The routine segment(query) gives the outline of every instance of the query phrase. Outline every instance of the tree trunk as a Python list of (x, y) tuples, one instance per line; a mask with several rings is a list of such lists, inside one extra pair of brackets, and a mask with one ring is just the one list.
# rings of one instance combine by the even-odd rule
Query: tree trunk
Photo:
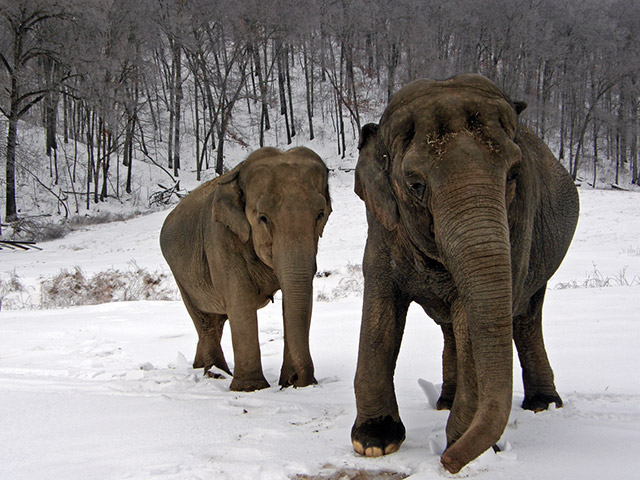
[(388, 64), (387, 91), (387, 102), (390, 102), (392, 96), (395, 88), (395, 74), (398, 63), (399, 58), (399, 54), (398, 49), (395, 43), (392, 43), (389, 48), (390, 48)]
[(278, 68), (278, 80), (280, 103), (280, 114), (284, 116), (287, 136), (287, 145), (291, 144), (292, 140), (291, 130), (289, 122), (288, 112), (285, 87), (286, 75), (285, 70), (284, 49), (280, 43), (275, 47), (276, 51)]
[(175, 56), (172, 55), (172, 59), (170, 72), (168, 89), (169, 91), (169, 122), (168, 145), (167, 156), (168, 154), (168, 168), (173, 169), (174, 167), (173, 161), (174, 155), (173, 140), (174, 142), (175, 116), (175, 99), (176, 95), (175, 74)]
[(597, 180), (598, 156), (598, 122), (594, 120), (593, 131), (593, 184), (592, 186), (595, 190), (596, 186)]
[[(560, 99), (560, 110), (561, 108), (560, 116), (560, 136), (559, 143), (560, 143), (558, 156), (558, 160), (562, 163), (564, 163), (564, 146), (566, 134), (565, 135), (566, 125), (565, 119), (566, 97), (565, 90), (563, 87)], [(563, 75), (566, 74), (566, 62), (563, 71)]]
[(108, 196), (108, 173), (110, 166), (110, 160), (112, 148), (113, 137), (111, 132), (107, 130), (107, 131), (102, 134), (103, 149), (102, 172), (103, 176), (103, 180), (100, 195), (100, 201), (105, 201)]
[(20, 95), (17, 76), (20, 70), (21, 45), (22, 43), (20, 38), (16, 38), (16, 43), (14, 47), (14, 70), (11, 76), (10, 105), (8, 123), (6, 157), (5, 198), (5, 221), (9, 222), (17, 220), (15, 169), (16, 148), (19, 114), (19, 103)]
[(365, 53), (367, 60), (367, 75), (373, 75), (374, 67), (373, 45), (372, 34), (368, 33), (365, 38)]
[(68, 120), (70, 107), (67, 94), (65, 89), (62, 96), (63, 100), (63, 134), (64, 142), (66, 145), (69, 141), (69, 122)]
[(173, 155), (173, 160), (174, 176), (178, 177), (181, 166), (180, 157), (180, 133), (181, 107), (183, 95), (181, 68), (182, 60), (182, 49), (179, 43), (176, 42), (174, 46), (175, 78), (174, 83), (175, 81), (174, 122)]
[(295, 137), (296, 134), (294, 117), (294, 113), (292, 97), (291, 78), (290, 79), (289, 57), (288, 53), (289, 49), (293, 50), (290, 46), (286, 46), (284, 57), (285, 59), (285, 66), (287, 89), (288, 94), (289, 110), (290, 112), (289, 117), (291, 129), (291, 137)]
[(312, 94), (313, 84), (310, 75), (309, 62), (306, 41), (304, 41), (303, 46), (303, 66), (305, 78), (306, 96), (307, 115), (308, 119), (309, 131), (309, 140), (314, 140), (313, 119), (313, 113)]
[(353, 119), (356, 123), (356, 128), (359, 133), (361, 129), (358, 101), (356, 87), (354, 66), (353, 57), (353, 49), (349, 42), (344, 47), (344, 53), (346, 76), (346, 88), (347, 94), (351, 99), (351, 106), (348, 106), (349, 111)]
[(220, 129), (218, 135), (218, 139), (216, 163), (215, 172), (216, 170), (217, 175), (222, 175), (224, 172), (224, 147), (226, 131), (228, 119), (224, 114), (220, 122)]
[(133, 140), (135, 128), (136, 120), (135, 116), (128, 121), (128, 122), (124, 147), (124, 155), (127, 160), (126, 167), (127, 165), (127, 177), (125, 190), (127, 194), (132, 194), (132, 175), (133, 153)]
[[(627, 127), (628, 127), (626, 115), (627, 111), (627, 82), (623, 80), (620, 86), (620, 90), (618, 110), (617, 127), (619, 142), (620, 165), (623, 167), (627, 164)], [(616, 183), (618, 183), (618, 179), (616, 177)]]
[(638, 110), (638, 102), (634, 99), (631, 105), (631, 142), (630, 149), (631, 147), (630, 155), (631, 165), (632, 183), (638, 185), (640, 181), (638, 169), (638, 124), (637, 120)]
[(95, 160), (94, 159), (94, 135), (95, 113), (93, 113), (89, 110), (85, 108), (86, 121), (87, 125), (85, 130), (86, 134), (87, 167), (86, 170), (86, 209), (90, 211), (90, 205), (91, 195), (90, 193)]
[(550, 85), (552, 80), (553, 72), (553, 68), (549, 66), (549, 62), (545, 61), (543, 66), (542, 85), (542, 103), (540, 117), (540, 137), (544, 142), (547, 131), (547, 107), (549, 102), (551, 91)]
[(17, 114), (13, 112), (13, 105), (11, 105), (12, 110), (8, 120), (7, 146), (6, 153), (6, 174), (5, 221), (10, 222), (17, 220), (16, 194), (15, 171), (15, 162), (17, 138), (17, 129), (18, 121)]
[(259, 142), (260, 147), (264, 147), (264, 132), (270, 129), (270, 125), (267, 102), (267, 88), (263, 74), (259, 50), (258, 46), (254, 44), (251, 48), (255, 73), (257, 77), (260, 94), (261, 108)]
[(197, 181), (201, 181), (201, 172), (200, 151), (200, 129), (199, 106), (199, 99), (198, 92), (200, 89), (200, 83), (194, 71), (194, 95), (193, 106), (194, 124), (195, 144), (196, 150), (195, 154), (196, 164), (196, 177)]
[(46, 58), (44, 67), (46, 77), (47, 91), (44, 102), (45, 120), (45, 130), (46, 134), (45, 143), (46, 153), (50, 160), (50, 165), (52, 157), (55, 160), (53, 161), (55, 176), (53, 181), (56, 186), (59, 182), (59, 178), (57, 161), (57, 157), (53, 151), (57, 149), (56, 132), (57, 134), (57, 113), (59, 98), (59, 94), (53, 89), (56, 82), (56, 66), (53, 60)]

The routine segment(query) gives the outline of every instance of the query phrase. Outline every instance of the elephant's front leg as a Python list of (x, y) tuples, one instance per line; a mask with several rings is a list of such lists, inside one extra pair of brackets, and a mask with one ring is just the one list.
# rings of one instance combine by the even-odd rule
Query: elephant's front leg
[(262, 369), (260, 351), (256, 308), (252, 305), (241, 305), (230, 309), (229, 317), (234, 355), (234, 376), (230, 386), (231, 391), (252, 391), (266, 388), (270, 386), (264, 377)]
[(455, 396), (457, 381), (457, 354), (456, 345), (453, 327), (451, 323), (441, 325), (444, 341), (444, 346), (442, 358), (443, 370), (443, 382), (441, 394), (436, 406), (437, 410), (451, 410)]
[(365, 290), (357, 369), (354, 383), (357, 408), (357, 417), (351, 432), (352, 443), (355, 451), (362, 455), (376, 457), (397, 451), (405, 438), (405, 428), (400, 419), (394, 388), (393, 377), (405, 323), (407, 310), (409, 302), (401, 298), (390, 280), (374, 276), (365, 275)]

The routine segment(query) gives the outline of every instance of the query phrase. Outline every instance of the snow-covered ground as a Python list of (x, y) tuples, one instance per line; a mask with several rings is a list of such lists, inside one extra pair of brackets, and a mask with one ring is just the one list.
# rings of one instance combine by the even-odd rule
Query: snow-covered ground
[[(331, 180), (334, 210), (321, 241), (317, 268), (328, 275), (317, 279), (311, 345), (319, 384), (310, 388), (281, 390), (276, 386), (283, 350), (280, 298), (259, 312), (263, 367), (272, 388), (252, 393), (229, 392), (229, 380), (209, 379), (191, 368), (197, 334), (181, 302), (126, 302), (52, 310), (1, 310), (0, 315), (0, 479), (258, 479), (273, 480), (318, 475), (322, 478), (352, 478), (358, 472), (396, 472), (412, 479), (454, 478), (441, 467), (438, 458), (444, 447), (444, 427), (448, 413), (434, 410), (424, 390), (441, 382), (441, 333), (419, 308), (411, 308), (396, 374), (396, 390), (408, 438), (398, 453), (378, 459), (361, 458), (353, 452), (348, 434), (356, 414), (352, 383), (356, 362), (361, 304), (361, 278), (359, 271), (366, 233), (364, 205), (352, 192), (353, 172), (334, 171)], [(544, 311), (545, 339), (564, 407), (537, 414), (520, 409), (523, 392), (516, 360), (512, 417), (501, 441), (503, 453), (487, 452), (456, 477), (490, 479), (638, 479), (640, 468), (640, 253), (639, 193), (581, 189), (582, 212), (576, 237), (564, 263), (550, 283)], [(97, 226), (42, 245), (43, 251), (0, 251), (0, 276), (15, 272), (27, 286), (77, 265), (87, 272), (126, 267), (131, 261), (150, 270), (167, 270), (156, 241), (165, 212), (117, 223)], [(233, 358), (228, 331), (223, 339), (228, 360)]]

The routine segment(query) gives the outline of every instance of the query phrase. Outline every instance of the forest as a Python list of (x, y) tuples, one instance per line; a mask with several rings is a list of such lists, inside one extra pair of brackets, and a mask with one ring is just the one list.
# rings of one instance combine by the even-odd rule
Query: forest
[[(199, 181), (207, 170), (220, 174), (227, 168), (225, 150), (231, 144), (257, 147), (267, 144), (284, 147), (296, 136), (311, 140), (321, 131), (342, 158), (352, 147), (362, 124), (377, 120), (393, 92), (416, 77), (443, 79), (462, 72), (480, 72), (495, 81), (510, 97), (529, 104), (521, 120), (545, 140), (576, 180), (595, 187), (612, 184), (622, 189), (638, 184), (638, 105), (640, 97), (640, 2), (633, 0), (393, 0), (235, 0), (0, 0), (0, 159), (1, 224), (6, 227), (19, 220), (23, 199), (37, 189), (54, 199), (60, 216), (67, 218), (113, 198), (124, 199), (136, 189), (135, 165), (142, 162), (155, 166), (172, 183), (162, 193), (171, 196), (184, 169), (194, 170)], [(42, 137), (40, 152), (25, 151), (21, 141), (25, 129)], [(273, 124), (283, 125), (273, 138)]]

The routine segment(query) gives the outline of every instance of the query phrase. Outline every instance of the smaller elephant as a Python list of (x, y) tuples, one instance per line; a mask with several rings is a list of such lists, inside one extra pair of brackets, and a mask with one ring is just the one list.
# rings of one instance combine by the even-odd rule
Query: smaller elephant
[(283, 387), (291, 385), (301, 387), (316, 383), (309, 345), (309, 333), (318, 240), (331, 212), (327, 167), (319, 156), (308, 148), (298, 147), (285, 152), (267, 146), (256, 151), (229, 173), (205, 183), (187, 195), (166, 218), (160, 234), (161, 250), (173, 273), (188, 312), (192, 318), (199, 338), (193, 367), (207, 371), (214, 366), (230, 374), (220, 343), (225, 321), (229, 319), (234, 353), (234, 373), (230, 388), (234, 391), (251, 391), (270, 387), (262, 372), (256, 312), (270, 301), (277, 290), (282, 289), (284, 325), (284, 357), (279, 383)]

